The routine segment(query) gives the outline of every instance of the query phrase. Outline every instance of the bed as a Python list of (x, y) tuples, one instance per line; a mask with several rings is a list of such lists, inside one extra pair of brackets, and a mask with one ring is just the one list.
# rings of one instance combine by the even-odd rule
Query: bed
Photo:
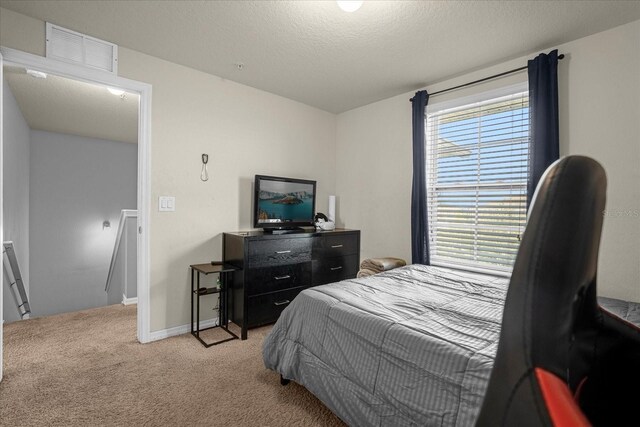
[[(303, 291), (283, 313), (264, 342), (263, 355), (265, 366), (304, 386), (349, 425), (375, 425), (468, 426), (473, 424), (478, 415), (490, 375), (498, 343), (502, 312), (509, 279), (430, 266), (410, 265), (373, 276), (314, 287)], [(608, 300), (605, 305), (615, 304), (618, 315), (624, 314), (632, 322), (640, 315), (640, 304), (621, 306), (617, 300)]]

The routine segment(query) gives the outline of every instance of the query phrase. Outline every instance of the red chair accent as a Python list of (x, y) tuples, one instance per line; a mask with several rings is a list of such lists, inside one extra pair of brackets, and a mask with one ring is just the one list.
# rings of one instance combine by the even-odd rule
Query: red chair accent
[(540, 368), (535, 368), (535, 372), (544, 401), (554, 426), (559, 427), (585, 427), (591, 425), (584, 415), (575, 401), (566, 383), (553, 374)]

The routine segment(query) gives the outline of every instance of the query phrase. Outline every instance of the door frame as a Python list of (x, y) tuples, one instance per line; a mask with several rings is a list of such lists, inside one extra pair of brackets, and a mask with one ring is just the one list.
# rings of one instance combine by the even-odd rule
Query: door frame
[[(152, 88), (150, 84), (121, 77), (108, 72), (68, 63), (0, 46), (0, 70), (5, 65), (11, 65), (20, 66), (56, 75), (107, 87), (117, 87), (126, 91), (139, 94), (138, 135), (137, 207), (138, 213), (137, 223), (138, 227), (137, 244), (138, 251), (137, 258), (137, 338), (140, 343), (150, 342), (150, 238), (149, 234), (151, 197), (150, 179), (151, 163), (151, 122)], [(2, 322), (0, 322), (0, 361), (2, 357)], [(0, 233), (2, 233), (3, 221), (0, 201)], [(2, 308), (2, 292), (0, 292), (0, 316)], [(2, 364), (0, 363), (0, 380), (2, 377)], [(0, 199), (3, 199), (1, 184), (0, 186)], [(0, 138), (0, 150), (2, 142)]]
[[(4, 131), (3, 124), (4, 102), (3, 85), (4, 81), (3, 70), (4, 57), (0, 49), (0, 159), (3, 159), (3, 137)], [(0, 274), (0, 383), (3, 378), (3, 333), (4, 317), (3, 313), (4, 275), (4, 270)], [(4, 241), (3, 205), (4, 201), (3, 188), (3, 161), (0, 161), (0, 243)]]

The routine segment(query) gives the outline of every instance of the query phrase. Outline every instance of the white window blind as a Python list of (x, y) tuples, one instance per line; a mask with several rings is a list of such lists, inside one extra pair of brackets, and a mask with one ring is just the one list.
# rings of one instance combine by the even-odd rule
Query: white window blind
[(431, 262), (435, 265), (445, 265), (475, 270), (507, 273), (511, 271), (526, 222), (526, 187), (528, 171), (529, 121), (528, 93), (520, 88), (519, 92), (457, 107), (427, 113), (426, 121), (427, 149), (427, 187)]

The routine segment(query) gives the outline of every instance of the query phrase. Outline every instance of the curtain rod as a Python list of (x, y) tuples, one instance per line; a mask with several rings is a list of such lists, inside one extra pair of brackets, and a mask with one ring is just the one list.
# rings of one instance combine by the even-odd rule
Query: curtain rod
[[(434, 92), (429, 94), (430, 97), (440, 94), (458, 89), (469, 86), (486, 81), (494, 79), (500, 77), (518, 72), (524, 70), (528, 68), (528, 66), (525, 66), (507, 71), (487, 77), (477, 80), (449, 88)], [(557, 58), (561, 60), (566, 56), (564, 54), (560, 54)], [(409, 100), (411, 101), (414, 99), (412, 98)]]

